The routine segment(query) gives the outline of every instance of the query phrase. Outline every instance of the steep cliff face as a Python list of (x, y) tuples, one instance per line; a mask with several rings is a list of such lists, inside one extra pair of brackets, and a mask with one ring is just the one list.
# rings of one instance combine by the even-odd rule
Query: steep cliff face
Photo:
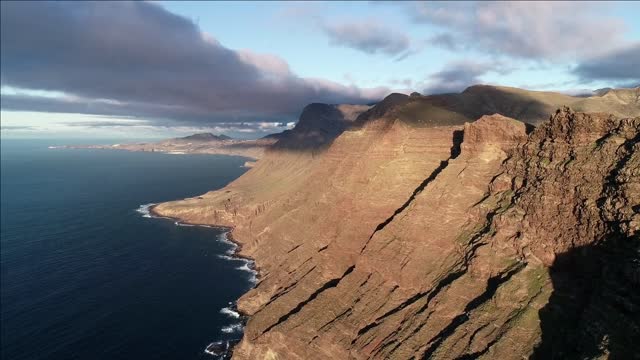
[[(540, 260), (549, 271), (552, 292), (547, 303), (539, 312), (541, 323), (541, 340), (531, 358), (594, 358), (605, 356), (615, 359), (638, 358), (640, 348), (635, 339), (640, 339), (640, 294), (637, 290), (640, 276), (640, 118), (621, 120), (609, 115), (572, 113), (565, 108), (534, 132), (527, 142), (516, 150), (513, 157), (504, 167), (513, 191), (512, 208), (505, 212), (497, 224), (498, 228), (509, 228), (516, 233), (512, 240), (522, 252), (523, 258)], [(505, 232), (503, 237), (513, 236)]]
[(242, 244), (241, 254), (255, 258), (261, 274), (259, 284), (239, 300), (239, 309), (250, 316), (243, 339), (233, 354), (237, 358), (323, 359), (328, 358), (503, 358), (596, 357), (602, 354), (633, 356), (639, 329), (638, 295), (632, 289), (639, 279), (640, 150), (638, 146), (640, 118), (622, 120), (609, 115), (575, 113), (565, 108), (534, 130), (524, 123), (495, 114), (464, 125), (457, 118), (449, 122), (415, 122), (400, 115), (417, 98), (396, 97), (387, 109), (374, 108), (360, 115), (356, 126), (343, 131), (323, 153), (291, 150), (270, 152), (253, 169), (227, 187), (200, 197), (157, 205), (155, 212), (190, 222), (234, 226), (233, 237)]

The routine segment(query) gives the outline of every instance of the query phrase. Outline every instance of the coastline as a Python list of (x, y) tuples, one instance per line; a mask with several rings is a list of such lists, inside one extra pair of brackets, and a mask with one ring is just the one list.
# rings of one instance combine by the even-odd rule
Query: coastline
[[(216, 229), (223, 231), (219, 240), (233, 246), (223, 255), (219, 255), (221, 258), (232, 261), (243, 261), (244, 265), (237, 268), (237, 270), (249, 272), (252, 276), (248, 281), (251, 287), (247, 291), (256, 287), (260, 280), (260, 270), (254, 259), (241, 253), (243, 247), (241, 243), (234, 239), (233, 234), (234, 227), (229, 226), (202, 224), (183, 221), (181, 219), (162, 215), (153, 209), (159, 204), (155, 203), (141, 205), (136, 211), (147, 218), (164, 219), (174, 221), (175, 226), (195, 226)], [(243, 334), (240, 338), (232, 340), (220, 340), (212, 342), (205, 348), (204, 353), (224, 359), (230, 358), (233, 353), (234, 347), (241, 341), (244, 336), (244, 328), (249, 317), (249, 315), (240, 311), (237, 307), (236, 302), (230, 303), (228, 307), (224, 307), (219, 311), (229, 316), (240, 320), (239, 324), (232, 324), (221, 329), (222, 332), (229, 333), (239, 330)]]
[(237, 156), (242, 157), (247, 159), (241, 167), (250, 168), (258, 161), (263, 157), (266, 146), (257, 145), (252, 147), (243, 148), (235, 147), (231, 144), (207, 147), (203, 148), (199, 147), (195, 148), (183, 147), (162, 146), (154, 147), (155, 143), (126, 143), (124, 144), (100, 145), (51, 145), (47, 148), (52, 150), (59, 149), (79, 149), (102, 150), (115, 150), (133, 152), (142, 152), (163, 154), (170, 155), (214, 155)]
[(195, 226), (218, 229), (225, 231), (225, 237), (228, 242), (234, 245), (234, 252), (231, 256), (237, 260), (246, 260), (254, 263), (254, 270), (256, 273), (256, 279), (259, 279), (259, 269), (255, 263), (255, 259), (240, 253), (243, 247), (241, 243), (234, 239), (233, 234), (234, 227), (230, 226), (205, 224), (195, 223), (184, 221), (178, 218), (161, 215), (153, 209), (159, 204), (153, 204), (149, 206), (148, 211), (151, 218), (159, 218), (173, 220), (176, 226)]
[[(255, 259), (241, 253), (243, 247), (242, 244), (235, 239), (232, 233), (235, 227), (220, 225), (214, 225), (195, 223), (184, 221), (178, 218), (161, 215), (153, 209), (159, 204), (144, 204), (137, 211), (146, 215), (144, 210), (140, 210), (144, 207), (146, 207), (146, 212), (150, 218), (154, 218), (172, 220), (176, 226), (195, 226), (218, 229), (224, 231), (224, 237), (226, 241), (233, 246), (233, 253), (229, 253), (227, 256), (233, 260), (242, 260), (251, 262), (250, 270), (254, 272), (255, 277), (254, 288), (260, 279), (260, 269), (255, 262)], [(246, 314), (242, 314), (241, 315), (246, 316)]]
[[(135, 149), (124, 147), (120, 147), (113, 145), (51, 145), (46, 148), (51, 150), (60, 149), (68, 149), (72, 150), (77, 149), (100, 150), (114, 150), (130, 152), (142, 152), (163, 154), (170, 155), (213, 155), (236, 156), (247, 159), (241, 167), (248, 169), (253, 168), (262, 156), (255, 156), (255, 154), (245, 154), (241, 152), (236, 152), (228, 151), (230, 152), (216, 151), (168, 151), (162, 150), (152, 151), (141, 149)], [(136, 145), (134, 144), (122, 144), (125, 145)], [(199, 226), (199, 224), (193, 224)]]

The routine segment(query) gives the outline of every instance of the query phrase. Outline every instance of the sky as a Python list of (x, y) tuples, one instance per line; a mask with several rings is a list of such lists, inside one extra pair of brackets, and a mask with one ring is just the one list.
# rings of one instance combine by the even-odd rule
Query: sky
[(393, 92), (430, 94), (462, 91), (468, 86), (481, 83), (578, 94), (605, 87), (632, 87), (640, 85), (640, 2), (292, 2), (176, 2), (166, 1), (132, 2), (1, 2), (1, 138), (160, 138), (202, 132), (224, 133), (238, 138), (255, 138), (292, 127), (304, 106), (312, 102), (365, 104), (377, 101)]

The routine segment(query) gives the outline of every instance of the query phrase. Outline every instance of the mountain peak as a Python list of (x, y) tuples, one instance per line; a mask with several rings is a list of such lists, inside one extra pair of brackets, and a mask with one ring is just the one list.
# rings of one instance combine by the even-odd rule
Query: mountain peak
[(358, 118), (356, 122), (359, 124), (363, 124), (368, 120), (382, 117), (397, 108), (408, 103), (410, 101), (410, 97), (408, 95), (400, 93), (392, 93), (376, 104), (371, 108), (367, 111), (363, 112)]
[(274, 147), (278, 149), (289, 149), (306, 150), (320, 148), (329, 144), (347, 128), (361, 113), (369, 108), (369, 106), (363, 105), (355, 105), (343, 104), (339, 105), (319, 103), (311, 103), (304, 108), (295, 127), (280, 134), (272, 136), (278, 138), (279, 140)]

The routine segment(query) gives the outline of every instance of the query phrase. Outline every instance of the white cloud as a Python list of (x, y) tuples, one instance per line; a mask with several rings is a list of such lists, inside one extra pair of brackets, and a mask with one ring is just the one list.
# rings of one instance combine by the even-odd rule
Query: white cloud
[(478, 2), (412, 2), (407, 5), (409, 16), (417, 23), (427, 23), (439, 27), (440, 32), (431, 39), (434, 44), (453, 49), (468, 48), (488, 53), (506, 55), (514, 57), (539, 60), (560, 61), (601, 54), (622, 43), (626, 26), (622, 20), (606, 15), (607, 5), (587, 2), (556, 2), (532, 1), (528, 2), (480, 1)]
[(383, 24), (381, 21), (373, 19), (363, 21), (331, 22), (323, 24), (323, 29), (329, 38), (331, 44), (351, 48), (369, 54), (376, 54), (380, 53), (395, 56), (401, 56), (410, 50), (411, 45), (411, 41), (407, 35)]

